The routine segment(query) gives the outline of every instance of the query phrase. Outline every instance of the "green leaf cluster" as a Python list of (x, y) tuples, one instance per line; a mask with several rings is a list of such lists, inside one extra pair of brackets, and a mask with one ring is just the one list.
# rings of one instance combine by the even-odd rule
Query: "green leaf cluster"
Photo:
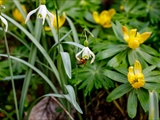
[(149, 93), (148, 91), (156, 90), (160, 89), (160, 72), (156, 70), (153, 70), (157, 67), (155, 66), (146, 67), (142, 72), (144, 74), (145, 78), (145, 84), (143, 87), (136, 89), (134, 89), (128, 81), (127, 76), (127, 70), (126, 65), (121, 65), (117, 67), (116, 66), (115, 71), (111, 70), (104, 70), (104, 75), (105, 75), (114, 81), (115, 81), (121, 84), (117, 87), (108, 95), (106, 100), (109, 102), (111, 102), (111, 101), (121, 97), (126, 94), (128, 95), (127, 106), (127, 111), (130, 118), (134, 118), (135, 117), (137, 113), (138, 102), (138, 100), (140, 104), (145, 112), (149, 111)]

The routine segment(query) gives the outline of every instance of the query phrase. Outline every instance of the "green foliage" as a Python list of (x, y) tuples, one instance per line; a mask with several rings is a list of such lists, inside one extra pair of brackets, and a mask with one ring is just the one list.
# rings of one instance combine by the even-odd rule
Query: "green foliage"
[(0, 80), (3, 78), (8, 76), (9, 74), (9, 72), (8, 67), (9, 69), (8, 61), (6, 60), (1, 62), (0, 63)]
[(94, 63), (93, 65), (87, 64), (86, 65), (86, 66), (78, 68), (74, 70), (74, 75), (75, 79), (71, 79), (70, 82), (75, 85), (79, 85), (78, 89), (83, 89), (84, 87), (85, 91), (84, 89), (84, 94), (85, 96), (89, 93), (94, 90), (94, 88), (98, 89), (102, 88), (109, 89), (110, 87), (114, 87), (114, 85), (112, 81), (107, 77), (103, 74), (103, 72), (105, 68), (104, 64), (106, 63), (102, 62), (100, 63)]
[[(148, 90), (156, 90), (160, 89), (159, 79), (160, 75), (159, 76), (160, 72), (153, 69), (155, 69), (155, 66), (146, 67), (142, 72), (143, 74), (144, 72), (145, 80), (145, 85), (141, 88), (135, 89), (128, 83), (126, 71), (128, 69), (124, 69), (125, 65), (118, 66), (120, 67), (115, 68), (116, 71), (106, 70), (104, 70), (104, 74), (108, 77), (115, 81), (122, 83), (123, 83), (113, 90), (108, 96), (106, 100), (109, 102), (116, 99), (121, 97), (125, 94), (129, 93), (128, 101), (127, 103), (127, 107), (128, 115), (132, 118), (134, 118), (136, 116), (137, 110), (137, 101), (138, 99), (144, 111), (147, 112), (149, 109), (148, 104), (149, 106), (149, 95)], [(116, 72), (117, 71), (122, 71), (120, 70), (124, 71), (120, 73)]]
[[(3, 35), (3, 29), (0, 28), (0, 82), (1, 82), (0, 86), (1, 90), (0, 95), (1, 100), (5, 96), (8, 95), (6, 101), (0, 100), (0, 111), (6, 115), (6, 120), (17, 115), (17, 120), (23, 119), (23, 113), (30, 111), (29, 107), (35, 104), (41, 97), (36, 100), (35, 99), (40, 96), (46, 97), (47, 96), (58, 97), (58, 101), (63, 105), (68, 112), (72, 110), (69, 102), (73, 105), (78, 112), (83, 113), (80, 107), (85, 109), (85, 119), (89, 119), (86, 116), (88, 116), (87, 105), (93, 102), (97, 93), (102, 90), (110, 94), (109, 95), (103, 94), (107, 102), (113, 102), (120, 111), (125, 114), (127, 109), (127, 114), (131, 119), (138, 118), (137, 113), (139, 108), (143, 108), (144, 112), (149, 112), (149, 118), (159, 117), (157, 105), (160, 89), (160, 58), (159, 49), (160, 43), (159, 39), (160, 33), (160, 0), (114, 0), (114, 2), (110, 1), (86, 0), (64, 0), (46, 1), (46, 8), (51, 12), (53, 12), (57, 15), (53, 18), (62, 17), (65, 12), (65, 21), (62, 27), (58, 28), (54, 26), (50, 19), (46, 19), (45, 23), (42, 28), (42, 20), (36, 18), (36, 13), (30, 17), (30, 20), (26, 24), (19, 22), (17, 22), (15, 16), (12, 14), (13, 10), (17, 9), (21, 12), (17, 14), (18, 18), (22, 13), (24, 20), (29, 12), (39, 6), (40, 1), (32, 0), (27, 1), (23, 0), (17, 1), (19, 0), (9, 1), (5, 0), (1, 3), (7, 7), (0, 16), (7, 20), (8, 24), (8, 31)], [(133, 49), (129, 47), (127, 40), (124, 40), (124, 35), (122, 31), (122, 26), (126, 26), (128, 30), (135, 29), (141, 34), (145, 32), (150, 32), (152, 33), (146, 41), (140, 44), (137, 48)], [(139, 61), (143, 68), (142, 72), (145, 77), (145, 85), (137, 89), (133, 88), (128, 79), (128, 67), (133, 65), (136, 59)], [(82, 53), (88, 55), (89, 59), (85, 60), (82, 57), (76, 60), (75, 56), (79, 50), (77, 49), (83, 49), (83, 43), (86, 38), (88, 41), (88, 47), (96, 56), (95, 60), (92, 65), (90, 62), (91, 56), (87, 53)], [(9, 44), (10, 57), (7, 54), (4, 46), (5, 34)], [(111, 18), (108, 11), (105, 15), (103, 11), (115, 8), (116, 12)], [(97, 21), (95, 20), (96, 16), (92, 16), (94, 11), (98, 12)], [(27, 13), (22, 9), (21, 4), (25, 5), (27, 9)], [(103, 23), (113, 25), (109, 28), (105, 28)], [(157, 113), (153, 114), (152, 108), (156, 108)], [(9, 67), (10, 58), (12, 59), (12, 66)], [(74, 90), (69, 84), (74, 86), (76, 91), (75, 95)], [(77, 97), (80, 102), (81, 106), (76, 102)], [(94, 103), (89, 109), (95, 109)], [(19, 106), (19, 111), (13, 109), (17, 106)], [(80, 120), (84, 119), (80, 114), (78, 116)], [(84, 30), (88, 31), (84, 38)], [(45, 95), (43, 94), (54, 92), (54, 94), (49, 94)], [(53, 21), (57, 24), (62, 21)], [(119, 98), (121, 98), (118, 102), (114, 101)], [(45, 30), (49, 26), (51, 30)], [(127, 108), (122, 107), (125, 103)], [(82, 92), (83, 100), (80, 96)], [(46, 18), (50, 18), (48, 14)], [(77, 65), (76, 63), (81, 64), (83, 65)], [(90, 97), (88, 102), (88, 96)], [(30, 95), (30, 100), (28, 97)]]
[(159, 14), (160, 6), (160, 2), (158, 1), (153, 1), (147, 0), (147, 3), (146, 10), (150, 19), (151, 23), (158, 23), (160, 20), (160, 12)]

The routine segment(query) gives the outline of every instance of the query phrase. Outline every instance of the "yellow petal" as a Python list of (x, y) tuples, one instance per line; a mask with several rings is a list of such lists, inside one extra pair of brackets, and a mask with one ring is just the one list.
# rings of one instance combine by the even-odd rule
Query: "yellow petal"
[(46, 25), (45, 29), (46, 31), (50, 31), (50, 27), (47, 27)]
[(130, 31), (129, 35), (131, 38), (136, 36), (137, 29), (133, 29), (131, 30)]
[(128, 78), (128, 80), (131, 84), (135, 78), (134, 76), (135, 76), (133, 71), (133, 67), (132, 66), (128, 68), (128, 72), (129, 71), (127, 76)]
[(122, 26), (122, 32), (124, 36), (124, 39), (127, 43), (129, 38), (128, 32), (128, 28), (124, 26)]
[(94, 11), (93, 14), (93, 18), (97, 24), (98, 23), (100, 22), (100, 18), (98, 12)]
[(60, 17), (59, 26), (60, 27), (65, 23), (66, 17), (66, 16), (64, 12), (62, 17)]
[(142, 68), (140, 62), (137, 60), (135, 60), (134, 67), (134, 72), (135, 74), (139, 74), (142, 73)]
[(134, 74), (133, 67), (134, 66), (130, 66), (128, 69), (128, 71), (130, 74)]
[(116, 12), (115, 9), (111, 9), (108, 11), (111, 18), (113, 17)]
[(100, 15), (100, 22), (105, 20), (109, 18), (110, 18), (109, 13), (109, 12), (105, 10), (101, 12)]
[(124, 34), (128, 34), (128, 28), (124, 26), (122, 26), (122, 33)]
[(145, 32), (141, 34), (140, 37), (139, 42), (142, 43), (144, 42), (150, 37), (151, 33), (152, 32)]
[[(65, 17), (66, 17), (65, 13), (62, 14), (64, 15), (60, 17), (59, 15), (58, 18), (58, 27), (60, 28), (64, 23), (66, 19)], [(56, 14), (52, 13), (54, 15), (54, 19), (53, 24), (54, 28), (57, 28), (57, 19)]]
[(105, 10), (101, 12), (100, 17), (100, 24), (105, 28), (110, 28), (111, 26), (111, 18), (108, 11)]
[[(12, 14), (15, 19), (19, 22), (24, 23), (25, 21), (22, 15), (18, 9), (16, 8), (17, 9), (13, 10)], [(25, 13), (27, 13), (26, 7), (23, 5), (21, 5), (22, 8)]]

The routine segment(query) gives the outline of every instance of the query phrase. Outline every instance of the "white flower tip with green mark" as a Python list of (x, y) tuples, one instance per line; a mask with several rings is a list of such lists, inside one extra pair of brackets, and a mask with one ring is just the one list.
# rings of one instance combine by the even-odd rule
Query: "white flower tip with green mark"
[(0, 18), (2, 22), (5, 26), (5, 32), (7, 32), (8, 28), (8, 23), (4, 17), (0, 16)]

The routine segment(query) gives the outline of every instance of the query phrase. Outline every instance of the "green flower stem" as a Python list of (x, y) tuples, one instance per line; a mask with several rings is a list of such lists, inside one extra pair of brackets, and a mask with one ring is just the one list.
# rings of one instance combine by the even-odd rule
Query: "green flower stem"
[(43, 5), (47, 4), (46, 3), (46, 0), (40, 0), (40, 4)]
[[(32, 74), (32, 69), (30, 68), (28, 68), (26, 72), (26, 77), (25, 77), (22, 89), (22, 94), (20, 100), (20, 106), (19, 111), (20, 109), (19, 113), (20, 111), (20, 117), (22, 120), (23, 114), (24, 104), (26, 97), (26, 96), (28, 89), (30, 81)], [(34, 35), (38, 42), (39, 40), (40, 42), (41, 31), (42, 27), (42, 23), (41, 19), (36, 19), (36, 23), (35, 30), (34, 29), (35, 33)], [(36, 57), (37, 53), (37, 49), (35, 45), (32, 43), (31, 48), (31, 49), (28, 62), (33, 65), (35, 64)]]
[(8, 57), (9, 67), (11, 78), (11, 80), (13, 92), (14, 99), (16, 112), (17, 120), (20, 120), (19, 115), (18, 106), (17, 102), (16, 93), (14, 81), (13, 76), (13, 69), (12, 68), (10, 56), (8, 44), (5, 31), (4, 29), (4, 36), (6, 49)]

